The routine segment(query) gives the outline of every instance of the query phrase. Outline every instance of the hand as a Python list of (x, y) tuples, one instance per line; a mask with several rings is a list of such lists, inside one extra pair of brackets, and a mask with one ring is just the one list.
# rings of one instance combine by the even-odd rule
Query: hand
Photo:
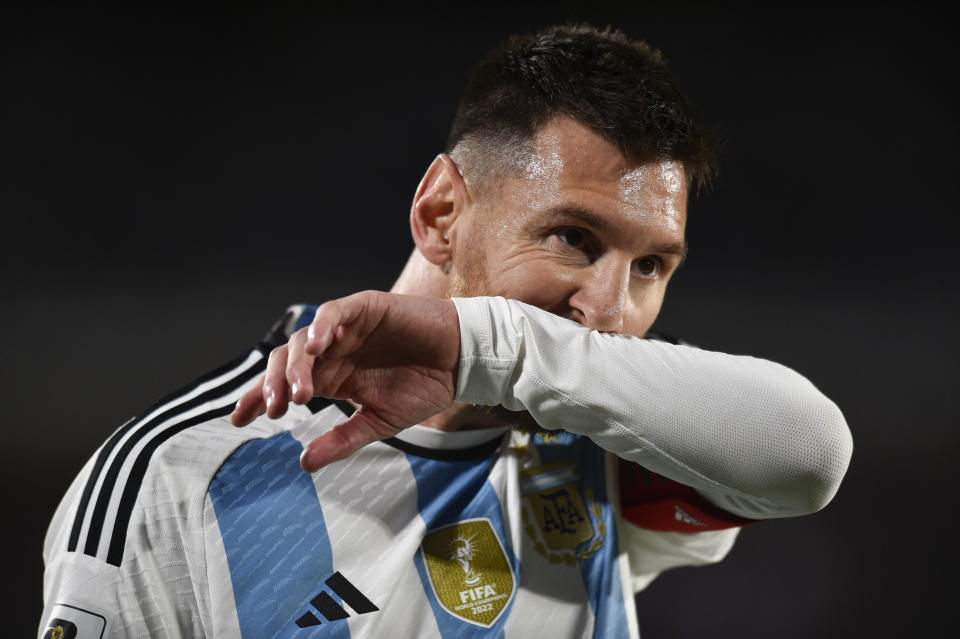
[(311, 442), (301, 455), (301, 467), (310, 472), (352, 454), (365, 445), (386, 438), (443, 410), (452, 403), (456, 385), (460, 338), (458, 314), (452, 301), (448, 300), (367, 291), (329, 302), (319, 307), (311, 325), (294, 333), (287, 344), (271, 351), (265, 375), (255, 386), (240, 398), (231, 416), (233, 425), (244, 426), (263, 413), (275, 419), (286, 413), (288, 401), (303, 405), (314, 396), (351, 400), (362, 407), (349, 419)]

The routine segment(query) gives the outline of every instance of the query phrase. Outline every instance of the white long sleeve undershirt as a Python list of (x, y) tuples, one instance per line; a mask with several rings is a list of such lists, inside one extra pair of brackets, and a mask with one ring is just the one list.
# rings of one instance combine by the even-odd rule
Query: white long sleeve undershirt
[(852, 438), (841, 411), (803, 376), (782, 365), (753, 357), (732, 355), (626, 336), (597, 332), (527, 304), (502, 298), (454, 298), (460, 319), (461, 353), (456, 401), (528, 411), (542, 428), (564, 430), (589, 437), (599, 446), (659, 474), (692, 487), (717, 506), (744, 517), (765, 518), (802, 515), (821, 509), (832, 499), (847, 468), (852, 451)]

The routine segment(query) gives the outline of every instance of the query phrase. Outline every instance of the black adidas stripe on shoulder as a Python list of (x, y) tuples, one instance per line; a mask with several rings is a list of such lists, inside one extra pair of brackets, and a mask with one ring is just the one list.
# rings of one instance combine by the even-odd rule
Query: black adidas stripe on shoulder
[[(231, 400), (227, 405), (198, 415), (172, 425), (168, 428), (157, 431), (137, 457), (129, 476), (124, 485), (109, 543), (106, 562), (116, 566), (121, 565), (126, 539), (126, 535), (139, 491), (146, 473), (147, 467), (153, 454), (160, 445), (178, 433), (188, 428), (231, 413), (234, 405)], [(92, 553), (85, 549), (86, 554), (96, 555), (96, 545)], [(92, 539), (93, 527), (87, 541)]]
[[(100, 558), (118, 567), (122, 560), (128, 526), (151, 456), (161, 444), (185, 429), (218, 417), (229, 415), (238, 397), (236, 391), (247, 382), (265, 370), (267, 360), (266, 356), (276, 344), (263, 342), (258, 347), (198, 378), (188, 385), (160, 400), (116, 431), (101, 448), (77, 506), (67, 550), (71, 552), (78, 551), (97, 558), (103, 536), (108, 534), (106, 555)], [(197, 414), (189, 414), (193, 409), (210, 404), (210, 409)], [(124, 465), (131, 460), (129, 472), (123, 473)], [(111, 509), (111, 501), (117, 504)]]
[(94, 466), (86, 484), (78, 506), (78, 515), (75, 519), (68, 544), (68, 552), (76, 550), (86, 510), (89, 504), (96, 481), (102, 471), (107, 459), (125, 434), (137, 426), (142, 419), (166, 404), (170, 404), (178, 398), (188, 394), (201, 385), (225, 374), (242, 364), (250, 355), (246, 354), (228, 362), (198, 378), (186, 386), (160, 399), (140, 414), (127, 422), (114, 433), (101, 448)]

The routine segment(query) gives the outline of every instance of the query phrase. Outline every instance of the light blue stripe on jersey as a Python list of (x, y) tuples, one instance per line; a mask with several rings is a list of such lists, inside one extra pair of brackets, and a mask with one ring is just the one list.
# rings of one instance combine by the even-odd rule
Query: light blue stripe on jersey
[(242, 637), (251, 639), (284, 638), (326, 638), (349, 639), (347, 620), (331, 622), (321, 619), (321, 625), (302, 629), (294, 622), (309, 610), (320, 618), (309, 602), (324, 588), (324, 580), (333, 574), (331, 546), (323, 515), (311, 476), (299, 467), (302, 445), (286, 431), (266, 439), (252, 440), (239, 447), (218, 471), (209, 488), (226, 552)]
[[(594, 637), (598, 638), (626, 636), (628, 625), (619, 571), (617, 534), (613, 511), (609, 503), (606, 484), (604, 452), (587, 438), (565, 432), (557, 432), (557, 443), (544, 443), (538, 438), (536, 444), (543, 465), (561, 461), (575, 464), (579, 475), (578, 483), (582, 497), (586, 503), (585, 489), (589, 488), (593, 494), (595, 502), (601, 506), (605, 535), (603, 546), (586, 560), (579, 561), (580, 570), (595, 618)], [(598, 523), (588, 504), (588, 515), (596, 528)]]
[[(407, 457), (417, 485), (418, 509), (428, 531), (464, 520), (479, 518), (488, 518), (504, 546), (514, 577), (515, 588), (520, 584), (520, 566), (506, 533), (499, 498), (487, 478), (498, 457), (498, 451), (484, 459), (465, 461), (442, 461), (423, 458), (408, 453)], [(503, 627), (512, 609), (513, 597), (497, 621), (489, 628), (483, 628), (460, 619), (450, 613), (436, 600), (421, 553), (417, 552), (414, 559), (426, 596), (430, 603), (442, 637), (448, 639), (504, 638)]]

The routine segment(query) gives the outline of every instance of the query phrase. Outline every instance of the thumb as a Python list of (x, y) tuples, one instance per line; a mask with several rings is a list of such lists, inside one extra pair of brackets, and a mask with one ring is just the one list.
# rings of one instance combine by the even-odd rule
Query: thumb
[(310, 442), (301, 454), (300, 465), (306, 472), (314, 472), (331, 463), (345, 458), (353, 454), (366, 445), (394, 435), (399, 429), (392, 427), (370, 412), (360, 409), (349, 419)]

